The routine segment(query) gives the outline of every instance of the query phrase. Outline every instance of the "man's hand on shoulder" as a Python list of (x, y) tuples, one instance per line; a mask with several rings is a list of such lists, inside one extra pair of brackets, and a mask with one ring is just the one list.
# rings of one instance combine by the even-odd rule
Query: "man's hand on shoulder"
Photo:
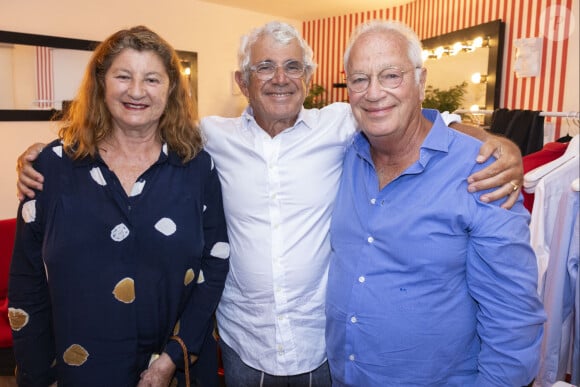
[(20, 201), (24, 200), (26, 196), (33, 199), (35, 195), (34, 190), (43, 190), (43, 176), (33, 168), (33, 163), (38, 157), (43, 148), (47, 144), (37, 143), (32, 145), (23, 153), (18, 157), (16, 171), (18, 175), (17, 184), (17, 196)]

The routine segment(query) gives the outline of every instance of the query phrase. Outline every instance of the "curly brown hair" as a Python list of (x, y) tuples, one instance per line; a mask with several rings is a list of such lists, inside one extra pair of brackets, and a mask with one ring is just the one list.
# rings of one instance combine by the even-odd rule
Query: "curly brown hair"
[(72, 158), (95, 157), (100, 142), (112, 133), (112, 116), (105, 102), (105, 76), (117, 56), (125, 49), (133, 49), (139, 51), (152, 51), (160, 58), (168, 74), (170, 83), (167, 104), (159, 122), (158, 135), (161, 142), (166, 142), (169, 149), (177, 153), (184, 162), (192, 160), (202, 148), (202, 138), (195, 113), (195, 100), (189, 94), (187, 80), (182, 76), (180, 60), (174, 48), (157, 34), (143, 25), (117, 31), (97, 46), (87, 67), (77, 95), (64, 114), (58, 136), (62, 139), (64, 149)]

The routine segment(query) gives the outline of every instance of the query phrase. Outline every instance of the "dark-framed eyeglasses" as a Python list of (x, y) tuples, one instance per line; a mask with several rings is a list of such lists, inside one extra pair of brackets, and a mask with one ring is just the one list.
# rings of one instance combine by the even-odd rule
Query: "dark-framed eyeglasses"
[(273, 78), (276, 72), (278, 67), (281, 67), (287, 77), (296, 79), (302, 77), (307, 69), (302, 62), (291, 60), (293, 61), (288, 61), (281, 65), (278, 65), (268, 61), (261, 62), (250, 67), (250, 70), (255, 73), (258, 78), (263, 81), (267, 81)]
[[(394, 89), (399, 87), (402, 83), (405, 74), (414, 70), (415, 69), (406, 70), (402, 70), (396, 67), (388, 67), (379, 72), (377, 76), (376, 76), (381, 87), (388, 89)], [(371, 81), (371, 76), (364, 73), (354, 73), (349, 75), (346, 80), (347, 86), (352, 92), (359, 93), (367, 90)], [(414, 69), (420, 68), (419, 66)]]

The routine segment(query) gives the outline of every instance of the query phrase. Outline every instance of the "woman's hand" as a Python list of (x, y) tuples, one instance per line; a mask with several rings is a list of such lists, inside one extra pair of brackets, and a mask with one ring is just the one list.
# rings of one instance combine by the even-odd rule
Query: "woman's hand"
[(476, 160), (479, 164), (485, 162), (492, 154), (497, 160), (485, 168), (475, 173), (468, 177), (468, 188), (469, 192), (474, 192), (495, 187), (500, 187), (496, 190), (481, 196), (481, 200), (485, 202), (491, 202), (502, 198), (507, 197), (506, 201), (501, 205), (502, 208), (509, 209), (516, 203), (523, 183), (523, 163), (521, 153), (518, 146), (509, 139), (502, 137), (489, 135), (481, 147), (479, 154)]
[(16, 170), (18, 175), (17, 186), (17, 196), (20, 201), (24, 200), (27, 197), (32, 198), (35, 196), (34, 189), (38, 190), (42, 190), (43, 186), (43, 176), (34, 169), (32, 165), (46, 144), (41, 143), (37, 143), (32, 145), (22, 154), (18, 157)]
[(141, 373), (139, 382), (137, 387), (166, 387), (170, 384), (176, 369), (175, 365), (167, 353), (162, 353), (157, 359), (150, 364), (149, 368)]

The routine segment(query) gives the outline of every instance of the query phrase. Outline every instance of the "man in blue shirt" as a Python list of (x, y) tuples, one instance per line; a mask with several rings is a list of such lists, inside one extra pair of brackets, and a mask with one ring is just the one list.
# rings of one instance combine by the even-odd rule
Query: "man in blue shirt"
[(465, 177), (486, 166), (473, 162), (481, 142), (445, 126), (438, 112), (421, 108), (427, 71), (422, 66), (420, 41), (412, 30), (397, 22), (371, 21), (359, 27), (354, 33), (345, 53), (347, 83), (352, 110), (362, 132), (356, 135), (345, 156), (342, 178), (331, 223), (331, 255), (326, 306), (327, 324), (326, 334), (328, 358), (334, 386), (399, 386), (403, 385), (456, 386), (521, 386), (530, 383), (537, 371), (544, 313), (536, 292), (537, 270), (534, 254), (529, 244), (528, 214), (520, 198), (510, 212), (500, 208), (501, 202), (485, 203), (468, 191)]

